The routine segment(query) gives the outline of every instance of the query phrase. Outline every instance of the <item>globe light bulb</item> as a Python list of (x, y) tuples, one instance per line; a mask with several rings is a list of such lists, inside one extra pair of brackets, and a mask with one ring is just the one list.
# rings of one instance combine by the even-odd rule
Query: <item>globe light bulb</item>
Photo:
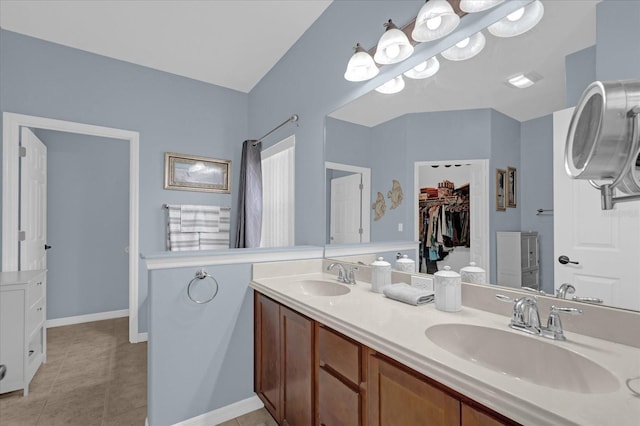
[(470, 38), (468, 37), (464, 39), (457, 43), (456, 42), (456, 46), (460, 48), (464, 48), (469, 44), (470, 40)]
[(439, 16), (426, 20), (426, 25), (430, 30), (434, 30), (440, 27), (440, 26), (442, 22), (442, 17)]
[(512, 22), (518, 21), (524, 15), (525, 9), (524, 7), (523, 7), (511, 13), (512, 14), (507, 15), (507, 19)]
[(393, 44), (385, 48), (385, 54), (390, 58), (397, 58), (400, 52), (400, 48), (397, 44)]

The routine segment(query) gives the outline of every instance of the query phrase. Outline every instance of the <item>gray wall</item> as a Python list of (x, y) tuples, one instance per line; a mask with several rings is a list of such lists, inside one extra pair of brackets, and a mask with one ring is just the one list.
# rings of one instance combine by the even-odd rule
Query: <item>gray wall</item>
[(118, 310), (128, 309), (129, 299), (128, 272), (128, 255), (125, 251), (129, 237), (129, 147), (127, 141), (40, 130), (35, 132), (47, 147), (47, 239), (52, 248), (47, 253), (47, 317), (51, 319)]
[[(5, 111), (138, 131), (140, 135), (140, 196), (139, 247), (141, 253), (164, 251), (166, 212), (160, 207), (164, 203), (187, 204), (215, 204), (236, 207), (232, 195), (163, 190), (164, 152), (170, 151), (232, 160), (232, 189), (236, 187), (242, 142), (248, 136), (248, 95), (243, 93), (117, 60), (58, 45), (4, 30), (0, 31), (0, 111)], [(139, 273), (140, 332), (146, 331), (146, 316), (147, 276), (142, 265)]]
[(148, 425), (157, 426), (170, 425), (254, 396), (253, 387), (253, 292), (248, 286), (251, 276), (251, 264), (209, 266), (205, 269), (218, 281), (219, 289), (217, 296), (209, 303), (198, 305), (187, 299), (186, 286), (194, 276), (196, 268), (186, 268), (151, 271), (149, 291), (150, 315), (150, 337), (148, 345)]
[(596, 80), (596, 47), (594, 46), (581, 50), (566, 56), (565, 60), (566, 86), (566, 107), (571, 107), (576, 106), (583, 92), (590, 83)]
[(521, 166), (519, 170), (519, 207), (521, 211), (521, 230), (526, 231), (537, 231), (539, 235), (539, 252), (541, 289), (548, 293), (554, 293), (554, 255), (553, 212), (536, 215), (538, 209), (553, 209), (553, 115), (549, 115), (521, 123)]
[(640, 79), (640, 1), (606, 0), (597, 5), (596, 64), (596, 79), (601, 80)]

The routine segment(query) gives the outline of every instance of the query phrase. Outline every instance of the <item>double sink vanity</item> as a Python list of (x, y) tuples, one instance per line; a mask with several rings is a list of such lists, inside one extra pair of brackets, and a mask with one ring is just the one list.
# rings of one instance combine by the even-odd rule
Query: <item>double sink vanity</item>
[[(254, 264), (251, 286), (255, 291), (255, 390), (280, 425), (332, 425), (336, 424), (403, 425), (491, 425), (512, 424), (535, 425), (637, 425), (640, 420), (640, 345), (637, 336), (622, 342), (601, 338), (600, 331), (615, 327), (637, 334), (640, 315), (624, 311), (629, 323), (595, 324), (604, 317), (596, 312), (608, 308), (583, 305), (584, 315), (567, 318), (567, 330), (578, 329), (582, 334), (565, 330), (566, 341), (548, 339), (509, 328), (513, 306), (496, 301), (496, 293), (503, 293), (514, 298), (524, 295), (490, 287), (463, 283), (463, 309), (456, 313), (438, 311), (433, 304), (414, 306), (392, 300), (371, 291), (369, 268), (360, 266), (355, 275), (356, 283), (350, 285), (337, 282), (335, 273), (327, 272), (328, 260), (317, 260)], [(540, 297), (540, 317), (544, 321), (551, 305), (573, 305), (569, 302), (558, 304)], [(410, 282), (410, 274), (394, 273), (392, 282)]]

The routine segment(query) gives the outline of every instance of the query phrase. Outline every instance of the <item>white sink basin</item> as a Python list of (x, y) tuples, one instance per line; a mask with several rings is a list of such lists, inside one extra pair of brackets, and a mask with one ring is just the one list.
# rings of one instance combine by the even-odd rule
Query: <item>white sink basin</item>
[(599, 365), (581, 355), (545, 341), (540, 337), (516, 334), (508, 331), (479, 326), (460, 324), (442, 324), (430, 327), (425, 331), (426, 336), (437, 345), (457, 356), (482, 366), (512, 377), (538, 385), (556, 389), (580, 393), (604, 393), (616, 391), (619, 387), (619, 383), (615, 376)]
[(293, 285), (295, 290), (300, 292), (305, 295), (318, 296), (337, 296), (346, 294), (352, 291), (347, 286), (332, 281), (308, 279), (294, 282)]

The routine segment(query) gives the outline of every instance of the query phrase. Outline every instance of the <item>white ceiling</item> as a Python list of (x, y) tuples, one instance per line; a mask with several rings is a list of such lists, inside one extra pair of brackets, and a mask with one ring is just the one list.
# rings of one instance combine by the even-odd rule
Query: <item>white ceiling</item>
[[(412, 80), (405, 77), (406, 87), (402, 92), (392, 95), (384, 95), (373, 91), (331, 114), (335, 118), (371, 127), (408, 113), (484, 108), (492, 108), (520, 121), (524, 121), (545, 115), (566, 107), (565, 72), (565, 56), (595, 44), (596, 0), (544, 0), (545, 14), (540, 23), (529, 32), (515, 38), (497, 38), (484, 31), (487, 41), (485, 49), (477, 56), (467, 61), (451, 62), (438, 55), (441, 66), (440, 71), (434, 77), (424, 80)], [(527, 89), (515, 89), (504, 84), (507, 79), (519, 73), (526, 73), (534, 71), (544, 77), (539, 83)]]
[(278, 61), (330, 4), (332, 0), (257, 0), (253, 1), (193, 0), (73, 0), (69, 1), (47, 0), (0, 0), (0, 26), (5, 29), (94, 53), (245, 92), (249, 92)]

